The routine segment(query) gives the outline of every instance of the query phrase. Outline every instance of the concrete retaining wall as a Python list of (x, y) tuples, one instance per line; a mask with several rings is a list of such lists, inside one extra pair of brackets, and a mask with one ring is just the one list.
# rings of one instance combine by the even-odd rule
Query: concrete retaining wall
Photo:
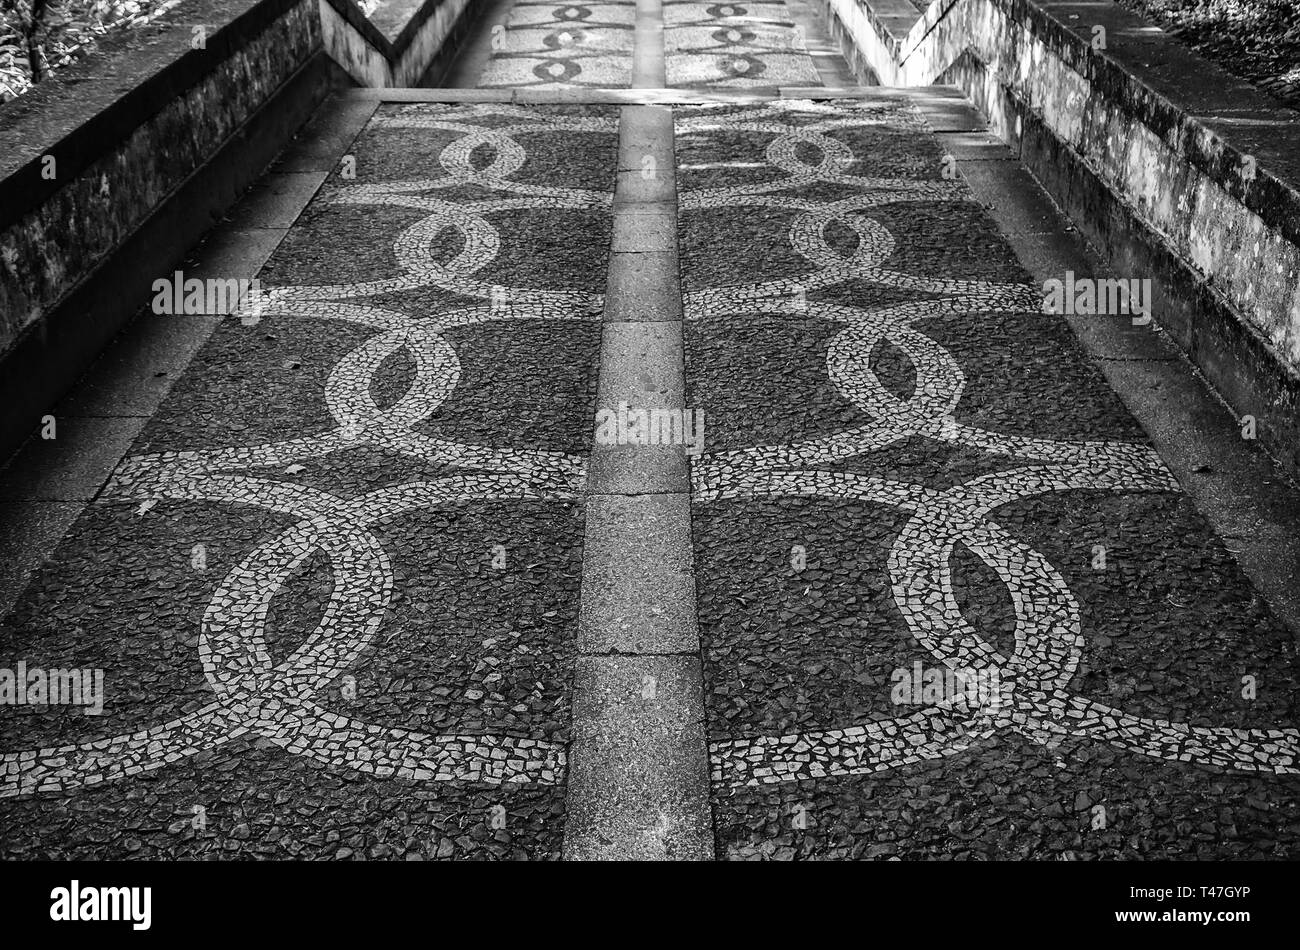
[(325, 51), (361, 86), (371, 88), (406, 87), (418, 85), (438, 56), (454, 39), (470, 0), (439, 0), (422, 4), (399, 31), (386, 33), (361, 14), (350, 0), (319, 0), (321, 26)]

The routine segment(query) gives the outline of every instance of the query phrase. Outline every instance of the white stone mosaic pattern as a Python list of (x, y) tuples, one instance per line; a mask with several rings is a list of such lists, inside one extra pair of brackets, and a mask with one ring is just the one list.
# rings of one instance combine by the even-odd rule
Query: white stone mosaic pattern
[[(497, 257), (501, 236), (490, 220), (493, 213), (515, 209), (599, 209), (611, 206), (612, 193), (512, 181), (527, 156), (519, 139), (530, 134), (580, 131), (616, 134), (617, 120), (542, 113), (504, 105), (464, 106), (418, 105), (375, 117), (374, 126), (452, 131), (461, 134), (437, 156), (443, 174), (433, 179), (344, 186), (333, 200), (363, 207), (394, 205), (421, 210), (426, 216), (399, 233), (393, 247), (403, 275), (363, 283), (271, 287), (262, 314), (347, 322), (374, 331), (333, 368), (324, 394), (334, 427), (287, 441), (135, 456), (123, 460), (102, 498), (106, 501), (192, 500), (250, 505), (297, 519), (290, 528), (251, 552), (221, 583), (204, 612), (198, 642), (201, 664), (215, 698), (193, 713), (137, 731), (54, 748), (0, 754), (0, 797), (69, 790), (153, 770), (242, 736), (260, 737), (331, 767), (430, 782), (555, 783), (562, 781), (566, 760), (560, 743), (493, 735), (431, 735), (369, 723), (328, 711), (316, 700), (374, 644), (395, 581), (389, 560), (370, 528), (406, 512), (466, 500), (579, 498), (586, 462), (567, 454), (467, 445), (433, 438), (414, 432), (456, 389), (461, 363), (444, 333), (452, 327), (499, 320), (600, 321), (601, 295), (494, 285), (475, 276)], [(379, 446), (395, 453), (463, 470), (448, 477), (391, 486), (348, 499), (302, 485), (243, 474), (252, 468), (289, 466), (358, 446)], [(265, 636), (270, 601), (294, 571), (319, 552), (333, 570), (333, 589), (319, 623), (285, 661), (272, 662)], [(366, 298), (389, 291), (431, 286), (484, 302), (420, 317), (366, 303)], [(370, 382), (387, 357), (404, 349), (416, 367), (408, 392), (384, 409), (374, 402)], [(445, 228), (456, 228), (465, 243), (445, 264), (435, 259), (432, 241)], [(466, 185), (491, 189), (497, 196), (480, 200), (448, 202), (438, 192)], [(476, 170), (469, 157), (480, 143), (492, 146), (492, 162)]]
[(782, 2), (704, 3), (669, 2), (664, 4), (666, 72), (668, 86), (747, 87), (777, 85), (821, 86), (821, 80), (806, 47), (806, 40)]
[(570, 86), (603, 87), (629, 87), (631, 79), (635, 2), (581, 4), (517, 4), (512, 8), (502, 31), (493, 38), (493, 53), (478, 83), (480, 87), (556, 88)]
[[(1009, 435), (965, 425), (955, 418), (966, 380), (953, 355), (917, 327), (919, 321), (1039, 312), (1040, 293), (1029, 285), (924, 277), (889, 269), (895, 239), (886, 227), (861, 213), (883, 203), (973, 200), (964, 182), (874, 178), (852, 175), (853, 151), (829, 133), (882, 123), (924, 131), (920, 117), (894, 104), (776, 103), (762, 107), (704, 110), (678, 119), (677, 134), (763, 133), (771, 136), (765, 159), (784, 174), (773, 180), (680, 194), (681, 212), (742, 206), (796, 211), (788, 239), (811, 268), (802, 276), (705, 289), (685, 295), (686, 319), (735, 320), (753, 312), (834, 321), (843, 327), (827, 346), (827, 374), (838, 391), (872, 421), (831, 436), (697, 456), (691, 462), (695, 504), (746, 498), (804, 496), (871, 502), (911, 513), (887, 559), (893, 596), (911, 635), (935, 660), (952, 669), (996, 670), (1002, 687), (998, 701), (970, 706), (965, 698), (900, 717), (847, 724), (841, 729), (720, 742), (711, 745), (712, 779), (726, 785), (751, 785), (885, 770), (958, 753), (1003, 730), (1052, 747), (1065, 737), (1093, 739), (1147, 757), (1239, 770), (1300, 773), (1300, 730), (1211, 728), (1139, 716), (1069, 692), (1082, 655), (1081, 606), (1048, 559), (997, 525), (997, 508), (1034, 495), (1085, 489), (1121, 492), (1174, 492), (1179, 487), (1153, 449), (1139, 443), (1055, 440)], [(873, 475), (821, 470), (817, 466), (861, 457), (916, 436), (975, 449), (1016, 461), (1018, 466), (942, 490)], [(952, 584), (951, 559), (959, 543), (979, 557), (1005, 583), (1016, 614), (1015, 649), (1007, 657), (963, 619)], [(866, 310), (820, 301), (809, 295), (848, 280), (927, 293), (925, 298)], [(912, 395), (902, 399), (883, 385), (868, 363), (873, 350), (883, 340), (908, 356), (917, 377)], [(817, 182), (853, 187), (850, 196), (823, 201), (788, 194)], [(831, 224), (854, 231), (858, 246), (844, 255), (825, 239)]]

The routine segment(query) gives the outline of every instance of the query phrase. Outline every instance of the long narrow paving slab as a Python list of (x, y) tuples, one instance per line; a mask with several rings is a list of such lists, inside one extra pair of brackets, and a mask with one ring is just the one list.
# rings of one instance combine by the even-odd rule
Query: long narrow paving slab
[[(584, 549), (574, 723), (564, 854), (572, 860), (706, 860), (713, 857), (713, 824), (709, 808), (702, 679), (696, 618), (687, 465), (690, 435), (702, 436), (686, 406), (681, 302), (678, 288), (675, 178), (671, 111), (660, 107), (632, 106), (621, 111), (619, 168), (597, 400), (598, 424), (587, 485), (588, 518)], [(638, 58), (638, 75), (651, 84), (661, 80), (662, 49), (652, 35)], [(651, 413), (667, 423), (663, 429), (649, 427)], [(634, 311), (626, 289), (639, 285)]]

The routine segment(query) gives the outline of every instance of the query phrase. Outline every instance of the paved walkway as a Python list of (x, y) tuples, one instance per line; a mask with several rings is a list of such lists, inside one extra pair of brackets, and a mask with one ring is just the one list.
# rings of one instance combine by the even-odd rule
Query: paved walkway
[[(196, 259), (194, 272), (225, 276), (239, 259), (270, 293), (259, 315), (144, 318), (57, 412), (59, 438), (34, 441), (0, 478), (6, 560), (0, 670), (102, 669), (104, 712), (32, 702), (0, 707), (0, 855), (7, 857), (663, 858), (922, 857), (1294, 857), (1300, 837), (1295, 491), (1245, 439), (1152, 324), (1041, 313), (1043, 279), (1107, 275), (966, 104), (950, 91), (858, 88), (812, 7), (801, 3), (496, 3), (454, 70), (455, 89), (357, 93), (336, 101)], [(663, 443), (638, 436), (643, 409)]]

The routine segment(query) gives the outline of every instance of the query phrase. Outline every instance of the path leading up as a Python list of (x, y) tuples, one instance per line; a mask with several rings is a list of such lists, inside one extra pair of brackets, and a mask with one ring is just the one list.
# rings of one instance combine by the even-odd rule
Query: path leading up
[(192, 274), (257, 273), (268, 297), (260, 311), (222, 317), (143, 317), (58, 410), (59, 438), (33, 441), (0, 476), (0, 672), (102, 670), (103, 707), (0, 704), (0, 854), (5, 858), (258, 856), (355, 859), (576, 858), (1294, 858), (1300, 838), (1297, 497), (1149, 321), (1043, 312), (1044, 280), (1112, 277), (956, 92), (859, 86), (806, 2), (642, 2), (488, 4), (445, 89), (355, 91), (330, 103), (242, 208), (196, 252)]

